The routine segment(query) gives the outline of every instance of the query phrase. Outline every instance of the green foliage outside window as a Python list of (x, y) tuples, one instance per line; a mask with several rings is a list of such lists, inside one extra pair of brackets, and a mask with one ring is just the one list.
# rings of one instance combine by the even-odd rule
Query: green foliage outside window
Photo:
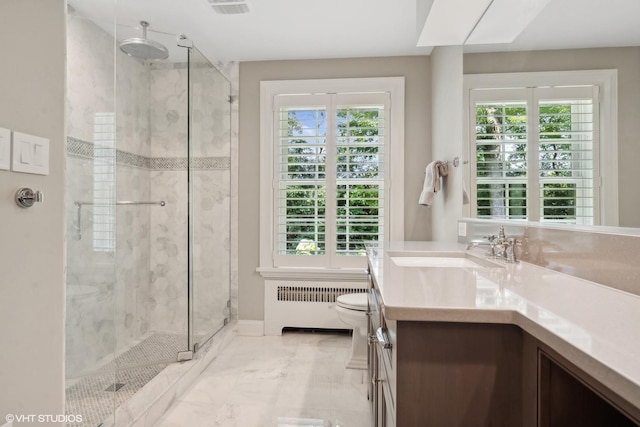
[[(527, 110), (525, 103), (502, 103), (498, 104), (479, 104), (476, 108), (476, 154), (477, 176), (477, 218), (500, 218), (527, 219), (527, 204), (528, 190), (526, 185), (529, 160), (527, 150), (528, 145)], [(539, 133), (538, 156), (543, 218), (550, 220), (572, 220), (576, 218), (576, 185), (568, 182), (555, 182), (564, 177), (571, 178), (573, 165), (572, 141), (566, 141), (572, 139), (572, 112), (570, 103), (541, 103), (539, 107)]]
[[(342, 108), (338, 110), (336, 121), (336, 213), (337, 253), (341, 255), (356, 255), (364, 253), (364, 241), (378, 240), (381, 231), (379, 222), (381, 189), (378, 180), (382, 172), (383, 153), (379, 145), (381, 120), (379, 107), (369, 108)], [(286, 180), (291, 180), (286, 186), (286, 253), (317, 255), (326, 253), (325, 241), (326, 193), (324, 186), (326, 155), (324, 111), (316, 111), (316, 120), (319, 124), (313, 133), (313, 137), (306, 136), (299, 110), (289, 111), (287, 127), (288, 140)]]

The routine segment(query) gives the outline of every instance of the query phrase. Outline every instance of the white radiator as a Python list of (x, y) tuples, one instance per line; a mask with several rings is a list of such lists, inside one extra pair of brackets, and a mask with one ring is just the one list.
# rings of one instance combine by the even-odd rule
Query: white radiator
[(365, 292), (369, 291), (367, 281), (335, 282), (305, 281), (265, 280), (265, 298), (264, 331), (265, 335), (281, 335), (284, 327), (318, 328), (331, 329), (348, 329), (349, 325), (342, 322), (334, 308), (338, 295)]

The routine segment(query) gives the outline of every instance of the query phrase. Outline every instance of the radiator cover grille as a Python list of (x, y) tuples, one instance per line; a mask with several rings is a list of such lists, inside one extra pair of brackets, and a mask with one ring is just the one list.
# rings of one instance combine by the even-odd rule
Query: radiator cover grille
[(358, 293), (366, 293), (368, 289), (356, 288), (342, 288), (309, 286), (277, 286), (277, 300), (280, 301), (303, 302), (335, 303), (338, 296), (345, 294)]

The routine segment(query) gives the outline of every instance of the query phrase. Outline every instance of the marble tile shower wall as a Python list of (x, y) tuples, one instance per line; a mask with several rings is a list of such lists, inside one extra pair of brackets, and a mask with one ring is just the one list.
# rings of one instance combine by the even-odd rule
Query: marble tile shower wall
[[(187, 82), (185, 65), (148, 65), (118, 53), (116, 63), (116, 104), (113, 99), (114, 75), (114, 39), (90, 21), (70, 14), (68, 24), (68, 51), (67, 244), (67, 377), (73, 377), (96, 367), (117, 349), (121, 351), (154, 331), (186, 332), (187, 229), (186, 225), (187, 193), (186, 180)], [(204, 145), (194, 147), (194, 200), (194, 241), (195, 263), (194, 280), (204, 285), (197, 289), (195, 329), (207, 330), (224, 316), (227, 297), (211, 290), (204, 284), (229, 283), (230, 136), (228, 127), (208, 130), (206, 121), (219, 98), (215, 93), (192, 110)], [(118, 200), (166, 200), (166, 206), (116, 206), (116, 252), (95, 251), (93, 244), (93, 207), (81, 207), (81, 222), (78, 227), (76, 201), (92, 201), (94, 194), (94, 148), (101, 145), (95, 137), (95, 115), (116, 110), (116, 192)], [(230, 121), (228, 116), (218, 117), (213, 127)]]
[(237, 175), (239, 170), (238, 165), (239, 109), (239, 103), (237, 102), (239, 95), (239, 62), (219, 63), (217, 65), (219, 69), (231, 82), (231, 127), (230, 131), (231, 149), (231, 183), (230, 187), (231, 193), (231, 205), (230, 209), (231, 219), (231, 232), (232, 240), (230, 245), (232, 254), (230, 266), (231, 296), (231, 319), (237, 319), (238, 297), (238, 244), (237, 240), (238, 230), (238, 214), (237, 209), (238, 189), (237, 185), (238, 179)]
[[(187, 175), (183, 159), (166, 158), (142, 163), (160, 165), (163, 169), (149, 169), (119, 162), (116, 169), (118, 198), (124, 200), (164, 200), (166, 206), (118, 206), (116, 210), (116, 253), (94, 251), (92, 207), (82, 206), (81, 227), (77, 226), (77, 208), (70, 199), (67, 208), (68, 254), (81, 254), (68, 257), (67, 312), (67, 351), (68, 375), (74, 376), (94, 367), (116, 349), (125, 349), (151, 332), (187, 332)], [(230, 170), (229, 157), (199, 159), (203, 169), (192, 171), (192, 184), (195, 197), (192, 215), (193, 227), (197, 232), (193, 234), (194, 329), (197, 334), (209, 333), (221, 325), (228, 313), (226, 292), (219, 292), (219, 284), (229, 284), (230, 211)], [(93, 159), (82, 156), (78, 141), (69, 139), (67, 165), (70, 193), (88, 194), (92, 192)], [(138, 156), (119, 156), (139, 163)]]
[(94, 21), (75, 15), (70, 9), (67, 15), (67, 104), (66, 108), (67, 122), (67, 134), (84, 141), (93, 141), (95, 112), (111, 112), (115, 109), (113, 90), (115, 84), (113, 51), (114, 47), (114, 38), (98, 28)]
[(115, 176), (102, 176), (113, 181), (118, 200), (143, 200), (149, 197), (149, 172), (120, 162), (123, 153), (132, 153), (135, 158), (149, 154), (149, 127), (146, 109), (149, 102), (148, 66), (121, 53), (114, 58), (114, 39), (91, 21), (70, 13), (68, 17), (67, 36), (67, 74), (68, 78), (67, 101), (67, 132), (69, 136), (67, 164), (67, 261), (66, 370), (68, 377), (74, 377), (97, 367), (117, 349), (125, 348), (142, 337), (150, 328), (148, 318), (149, 302), (149, 207), (118, 206), (115, 211), (117, 251), (97, 248), (94, 239), (95, 206), (87, 205), (78, 208), (75, 202), (94, 200), (96, 173), (95, 147), (118, 147), (118, 159), (114, 158), (115, 152), (107, 152), (107, 158), (101, 161), (114, 165)]
[[(115, 304), (116, 349), (126, 349), (154, 330), (149, 319), (152, 308), (150, 290), (148, 285), (151, 275), (148, 267), (151, 257), (149, 219), (153, 212), (163, 208), (159, 206), (137, 205), (139, 206), (119, 205), (116, 209), (116, 297)], [(149, 171), (118, 162), (116, 169), (116, 196), (118, 200), (146, 201), (150, 200), (150, 190)]]
[(67, 186), (66, 216), (67, 240), (66, 328), (65, 339), (66, 364), (65, 371), (67, 377), (74, 378), (89, 370), (94, 369), (99, 362), (115, 349), (115, 331), (113, 315), (116, 282), (115, 269), (115, 253), (93, 251), (92, 228), (92, 216), (86, 208), (82, 207), (81, 227), (78, 227), (76, 201), (83, 200), (92, 190), (92, 181), (87, 178), (93, 175), (93, 160), (67, 156), (66, 168)]
[[(70, 153), (67, 159), (67, 174), (71, 181), (68, 186), (71, 195), (67, 203), (67, 301), (66, 330), (67, 374), (73, 376), (93, 367), (117, 348), (126, 347), (149, 331), (149, 300), (147, 283), (149, 282), (149, 252), (147, 243), (149, 238), (149, 207), (118, 206), (115, 212), (117, 251), (98, 250), (94, 238), (94, 206), (84, 205), (79, 208), (73, 202), (92, 200), (85, 195), (92, 193), (93, 160), (76, 156)], [(147, 172), (118, 164), (117, 169), (119, 191), (126, 197), (126, 193), (135, 191), (143, 195), (149, 193)]]
[[(230, 270), (230, 145), (230, 108), (221, 110), (220, 106), (226, 106), (228, 91), (215, 70), (205, 67), (192, 68), (191, 153), (194, 157), (192, 180), (193, 274), (193, 325), (195, 332), (205, 334), (220, 326), (227, 312), (228, 293), (220, 291), (220, 284), (229, 284)], [(186, 330), (187, 298), (187, 205), (186, 145), (188, 120), (187, 111), (187, 70), (184, 64), (153, 64), (151, 74), (151, 105), (150, 112), (152, 156), (166, 158), (168, 162), (163, 170), (151, 172), (152, 198), (168, 202), (161, 215), (151, 217), (151, 245), (152, 249), (151, 270), (151, 286), (155, 309), (152, 314), (152, 322), (157, 329), (165, 331)], [(169, 227), (172, 218), (184, 218), (182, 222)], [(177, 128), (177, 133), (168, 131)]]
[[(225, 317), (228, 294), (220, 291), (220, 284), (229, 283), (229, 210), (230, 198), (229, 185), (230, 175), (228, 170), (204, 170), (194, 171), (192, 177), (193, 190), (196, 195), (193, 201), (192, 226), (197, 232), (193, 233), (193, 286), (194, 292), (193, 323), (195, 334), (206, 334), (221, 323)], [(187, 331), (187, 233), (186, 170), (170, 171), (151, 171), (152, 198), (166, 200), (167, 205), (151, 217), (151, 277), (150, 290), (152, 306), (151, 321), (157, 331)], [(174, 218), (182, 218), (182, 222), (176, 223)]]
[(193, 234), (194, 264), (193, 278), (195, 286), (193, 321), (194, 332), (199, 335), (209, 334), (221, 326), (226, 317), (231, 318), (230, 308), (226, 305), (230, 297), (229, 293), (220, 291), (220, 286), (228, 286), (231, 275), (230, 256), (231, 252), (230, 207), (231, 202), (230, 185), (230, 169), (222, 170), (202, 170), (193, 172), (194, 187), (201, 194), (195, 202), (193, 219), (194, 229), (200, 231)]

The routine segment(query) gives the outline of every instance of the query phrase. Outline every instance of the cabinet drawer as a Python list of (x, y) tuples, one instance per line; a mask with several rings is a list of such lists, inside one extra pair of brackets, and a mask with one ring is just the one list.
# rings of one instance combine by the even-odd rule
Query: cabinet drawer
[(387, 406), (387, 410), (393, 414), (395, 414), (395, 396), (391, 386), (391, 381), (393, 373), (390, 365), (389, 360), (383, 353), (385, 350), (379, 348), (378, 357), (380, 362), (379, 373), (379, 379), (382, 381), (385, 401)]
[(382, 382), (387, 415), (390, 418), (395, 420), (396, 407), (395, 384), (396, 374), (394, 368), (394, 354), (395, 350), (391, 330), (390, 332), (383, 317), (381, 326), (377, 331), (377, 348), (379, 364), (379, 376)]
[(370, 333), (373, 334), (381, 326), (382, 322), (382, 317), (380, 305), (380, 297), (378, 291), (373, 287), (371, 287), (368, 296), (368, 306), (370, 318), (370, 323), (371, 329)]

